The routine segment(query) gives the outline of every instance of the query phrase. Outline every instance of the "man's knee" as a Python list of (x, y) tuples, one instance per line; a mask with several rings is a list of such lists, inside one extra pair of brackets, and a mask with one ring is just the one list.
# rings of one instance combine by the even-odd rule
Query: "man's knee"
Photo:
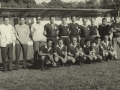
[(41, 56), (41, 60), (44, 60), (45, 58), (45, 56)]
[(58, 57), (54, 57), (55, 62), (58, 62), (59, 60), (59, 58)]

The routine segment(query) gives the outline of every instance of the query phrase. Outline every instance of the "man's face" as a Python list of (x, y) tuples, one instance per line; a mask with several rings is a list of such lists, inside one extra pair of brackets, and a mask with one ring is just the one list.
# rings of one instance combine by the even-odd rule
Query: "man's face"
[(96, 45), (97, 44), (100, 44), (101, 40), (102, 39), (99, 39), (95, 40)]
[(48, 47), (52, 47), (52, 41), (49, 41), (48, 43)]
[(86, 25), (87, 23), (87, 19), (83, 19), (83, 24)]
[(87, 47), (90, 47), (90, 41), (87, 41), (86, 44)]
[(8, 25), (10, 21), (10, 19), (9, 18), (5, 18), (4, 21), (5, 24)]
[(25, 18), (20, 18), (20, 22), (21, 24), (25, 24), (25, 20), (26, 22)]
[(91, 21), (92, 26), (93, 24), (94, 26), (95, 21), (93, 18)]
[(51, 17), (50, 22), (52, 24), (56, 23), (55, 22), (55, 17)]
[(66, 24), (67, 21), (66, 18), (62, 18), (62, 23), (65, 24)]
[(105, 36), (104, 39), (104, 41), (108, 41), (109, 37), (107, 36)]
[(76, 21), (76, 17), (72, 17), (71, 19), (73, 23), (74, 22)]
[(63, 40), (59, 40), (58, 45), (61, 47), (63, 44)]
[(77, 38), (73, 38), (72, 41), (73, 44), (77, 43)]
[(102, 23), (104, 25), (108, 24), (107, 23), (107, 20), (103, 20)]
[(41, 21), (41, 17), (37, 17), (36, 19), (37, 23), (40, 23)]

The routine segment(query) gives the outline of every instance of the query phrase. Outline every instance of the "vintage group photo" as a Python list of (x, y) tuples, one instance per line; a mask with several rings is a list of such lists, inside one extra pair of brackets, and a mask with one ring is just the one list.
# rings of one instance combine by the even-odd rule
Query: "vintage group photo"
[(120, 0), (45, 0), (0, 0), (0, 90), (120, 90)]

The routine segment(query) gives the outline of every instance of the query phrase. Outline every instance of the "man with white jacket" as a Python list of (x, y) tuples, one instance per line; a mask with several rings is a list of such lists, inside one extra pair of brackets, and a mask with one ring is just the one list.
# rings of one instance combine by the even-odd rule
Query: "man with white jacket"
[(13, 42), (16, 40), (14, 27), (8, 23), (10, 23), (10, 17), (6, 16), (3, 18), (4, 24), (1, 24), (0, 27), (0, 40), (1, 52), (3, 67), (3, 71), (6, 72), (7, 70), (7, 60), (6, 62), (7, 58), (8, 56), (8, 70), (12, 71), (13, 70), (12, 66), (13, 58)]

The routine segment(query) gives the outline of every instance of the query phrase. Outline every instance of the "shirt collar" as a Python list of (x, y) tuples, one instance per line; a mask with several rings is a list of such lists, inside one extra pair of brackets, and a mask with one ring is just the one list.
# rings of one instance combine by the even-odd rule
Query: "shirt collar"
[(62, 49), (64, 45), (61, 46), (61, 48), (58, 44), (57, 47), (61, 49)]
[(103, 40), (104, 45), (107, 45), (108, 47), (109, 41), (105, 42), (104, 42)]
[(68, 24), (64, 25), (65, 24), (61, 23), (62, 26), (68, 26)]
[(76, 42), (74, 46), (72, 43), (70, 45), (74, 47), (78, 46), (77, 45), (77, 44)]
[(86, 27), (88, 26), (83, 24), (83, 25), (81, 26)]
[(51, 50), (51, 46), (49, 49), (47, 46), (47, 45), (45, 45), (45, 48), (48, 49), (49, 52)]
[(103, 23), (102, 26), (105, 26), (103, 27), (107, 26), (107, 24), (103, 25)]

